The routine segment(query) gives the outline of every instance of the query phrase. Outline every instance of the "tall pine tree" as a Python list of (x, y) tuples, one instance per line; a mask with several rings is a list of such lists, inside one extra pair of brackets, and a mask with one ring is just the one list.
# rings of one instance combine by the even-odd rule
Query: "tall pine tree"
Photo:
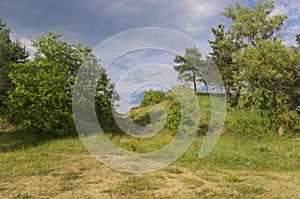
[(203, 60), (201, 60), (201, 54), (197, 48), (196, 47), (192, 47), (190, 48), (186, 48), (185, 51), (185, 55), (177, 55), (173, 61), (179, 65), (174, 65), (174, 69), (179, 73), (178, 79), (184, 81), (188, 83), (192, 83), (195, 95), (196, 93), (197, 95), (197, 83), (198, 81), (202, 82), (206, 84), (204, 79), (202, 77), (200, 70), (205, 64)]

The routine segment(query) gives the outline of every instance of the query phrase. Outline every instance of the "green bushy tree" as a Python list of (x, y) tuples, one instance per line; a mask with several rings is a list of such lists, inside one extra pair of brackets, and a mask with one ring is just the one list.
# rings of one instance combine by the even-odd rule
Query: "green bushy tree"
[(243, 52), (235, 55), (234, 62), (243, 63), (244, 69), (241, 78), (247, 82), (243, 87), (246, 94), (241, 97), (239, 105), (248, 104), (261, 115), (266, 124), (273, 129), (277, 129), (280, 131), (287, 130), (294, 131), (299, 130), (300, 113), (299, 110), (299, 70), (300, 72), (299, 63), (295, 63), (295, 58), (291, 51), (278, 41), (261, 41), (263, 42), (257, 43), (255, 47), (250, 48)]
[[(89, 62), (92, 64), (98, 64), (98, 60), (91, 56), (91, 51), (88, 47), (82, 48), (80, 44), (76, 45), (69, 44), (60, 40), (60, 35), (49, 33), (48, 35), (39, 38), (32, 44), (37, 50), (33, 60), (23, 63), (13, 65), (12, 69), (9, 76), (14, 84), (16, 88), (9, 93), (10, 121), (17, 124), (21, 124), (35, 127), (39, 129), (48, 130), (54, 130), (55, 133), (65, 133), (68, 129), (73, 128), (72, 107), (72, 91), (78, 71), (83, 62)], [(96, 107), (102, 109), (102, 114), (106, 114), (103, 109), (110, 105), (110, 98), (107, 97), (108, 93), (106, 89), (110, 89), (110, 82), (105, 74), (99, 79), (96, 95)]]
[(264, 1), (258, 0), (252, 9), (248, 6), (242, 6), (241, 3), (237, 2), (233, 5), (229, 5), (222, 14), (224, 16), (231, 21), (231, 25), (228, 29), (228, 33), (232, 36), (237, 47), (241, 50), (251, 46), (255, 47), (261, 42), (267, 40), (269, 41), (280, 40), (282, 39), (285, 33), (282, 29), (284, 23), (287, 18), (287, 15), (270, 15), (275, 8), (275, 4), (274, 0), (268, 1)]
[(230, 22), (227, 28), (221, 21), (216, 28), (211, 28), (215, 38), (209, 42), (212, 48), (212, 53), (210, 53), (222, 76), (225, 86), (225, 88), (229, 105), (232, 104), (236, 105), (241, 88), (246, 81), (247, 80), (241, 78), (244, 68), (244, 63), (232, 63), (233, 57), (236, 53), (242, 52), (250, 48), (256, 48), (263, 41), (273, 41), (277, 40), (280, 41), (283, 37), (285, 33), (283, 30), (284, 23), (287, 18), (287, 15), (271, 15), (275, 5), (273, 0), (269, 1), (262, 1), (258, 0), (253, 8), (246, 6), (242, 6), (241, 3), (237, 2), (233, 5), (229, 5), (221, 15)]
[(29, 55), (24, 46), (21, 45), (20, 41), (16, 40), (17, 41), (12, 41), (10, 37), (10, 30), (4, 27), (7, 25), (3, 22), (2, 23), (2, 19), (0, 16), (0, 115), (5, 115), (6, 114), (8, 109), (7, 105), (8, 99), (8, 91), (12, 90), (14, 87), (8, 75), (9, 74), (11, 69), (11, 65), (14, 63), (20, 63), (25, 62)]
[(165, 127), (165, 128), (169, 129), (172, 133), (172, 135), (176, 135), (177, 132), (180, 124), (181, 118), (181, 109), (180, 104), (175, 94), (171, 92), (169, 92), (167, 96), (168, 107), (167, 116)]

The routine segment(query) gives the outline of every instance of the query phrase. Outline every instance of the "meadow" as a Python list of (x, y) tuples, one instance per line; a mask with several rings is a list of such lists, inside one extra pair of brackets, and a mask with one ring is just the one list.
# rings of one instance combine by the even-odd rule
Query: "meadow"
[[(2, 198), (300, 198), (300, 143), (293, 134), (281, 137), (276, 134), (258, 132), (263, 130), (251, 112), (238, 112), (234, 110), (228, 110), (224, 134), (220, 137), (218, 142), (209, 155), (202, 159), (197, 158), (204, 136), (199, 134), (186, 152), (174, 163), (163, 169), (147, 174), (132, 174), (117, 171), (107, 167), (95, 159), (84, 147), (79, 137), (75, 134), (62, 137), (53, 137), (48, 134), (39, 132), (33, 129), (12, 126), (3, 121), (1, 122), (0, 143), (0, 194)], [(129, 151), (142, 152), (154, 151), (171, 141), (173, 137), (165, 130), (150, 139), (141, 140), (127, 135), (108, 133), (107, 136), (117, 145)], [(200, 106), (208, 107), (208, 96), (199, 96)], [(144, 115), (142, 108), (137, 115)]]

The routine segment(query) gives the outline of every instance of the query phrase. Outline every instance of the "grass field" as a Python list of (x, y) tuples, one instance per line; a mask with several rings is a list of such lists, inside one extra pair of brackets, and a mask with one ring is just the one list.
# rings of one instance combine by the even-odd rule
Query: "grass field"
[[(235, 136), (227, 135), (222, 136), (213, 151), (205, 159), (198, 159), (197, 154), (203, 137), (197, 138), (186, 153), (176, 162), (164, 169), (152, 173), (141, 175), (124, 173), (108, 168), (96, 160), (86, 151), (79, 138), (73, 137), (53, 140), (40, 135), (35, 135), (34, 132), (22, 130), (12, 130), (0, 133), (1, 146), (0, 159), (0, 192), (1, 198), (300, 198), (300, 141), (292, 141), (288, 138), (274, 138), (267, 142), (255, 140), (244, 140)], [(151, 147), (155, 143), (147, 143), (143, 148), (142, 144), (129, 139), (120, 137), (120, 146), (125, 148), (133, 144), (135, 149), (147, 151), (147, 147)]]
[[(197, 157), (204, 137), (200, 135), (196, 138), (188, 150), (176, 162), (161, 170), (146, 174), (132, 174), (120, 172), (107, 167), (99, 162), (86, 150), (78, 137), (74, 136), (55, 138), (31, 129), (17, 128), (0, 121), (0, 163), (0, 198), (275, 198), (300, 198), (300, 142), (288, 135), (282, 137), (264, 132), (253, 113), (229, 110), (225, 126), (225, 131), (210, 154), (202, 160)], [(123, 135), (117, 135), (113, 133), (107, 135), (115, 144), (129, 151), (144, 152), (153, 151), (163, 146), (172, 140), (172, 136), (166, 130), (150, 139), (143, 140)], [(202, 100), (199, 104), (208, 108), (207, 100)], [(209, 110), (203, 110), (207, 115)]]

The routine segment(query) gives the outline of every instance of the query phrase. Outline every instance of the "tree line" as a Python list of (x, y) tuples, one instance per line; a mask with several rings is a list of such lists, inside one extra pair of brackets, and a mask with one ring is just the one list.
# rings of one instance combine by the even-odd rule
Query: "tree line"
[(284, 23), (287, 19), (287, 15), (271, 15), (274, 10), (274, 1), (257, 1), (254, 8), (243, 6), (238, 2), (233, 5), (229, 5), (222, 14), (222, 18), (216, 27), (211, 28), (215, 39), (209, 41), (212, 51), (205, 60), (201, 60), (201, 53), (195, 47), (187, 48), (185, 54), (176, 56), (174, 62), (180, 64), (173, 67), (179, 72), (179, 79), (192, 83), (196, 93), (197, 83), (201, 82), (205, 83), (203, 75), (197, 71), (203, 71), (206, 63), (212, 60), (218, 69), (222, 77), (228, 104), (228, 107), (241, 109), (245, 108), (253, 110), (260, 115), (264, 124), (271, 129), (283, 133), (283, 131), (300, 132), (300, 33), (295, 36), (297, 42), (296, 46), (287, 46), (283, 44), (285, 34)]
[[(194, 47), (186, 48), (185, 55), (177, 55), (174, 59), (175, 64), (174, 68), (178, 73), (178, 79), (192, 83), (196, 94), (199, 81), (208, 87), (207, 81), (201, 71), (205, 71), (205, 67), (213, 62), (218, 69), (222, 77), (229, 108), (244, 109), (251, 109), (260, 115), (265, 125), (271, 129), (281, 131), (300, 132), (300, 34), (295, 35), (297, 46), (287, 46), (283, 44), (285, 33), (284, 24), (287, 19), (287, 15), (271, 15), (274, 8), (274, 1), (258, 1), (253, 8), (236, 3), (228, 6), (222, 14), (222, 18), (217, 25), (211, 29), (214, 36), (213, 40), (208, 41), (212, 50), (206, 58), (206, 60), (202, 60), (200, 51)], [(73, 128), (72, 113), (72, 91), (79, 68), (83, 62), (87, 60), (93, 64), (100, 65), (100, 61), (93, 56), (89, 47), (83, 47), (79, 44), (74, 45), (60, 40), (61, 34), (48, 33), (48, 35), (37, 38), (32, 45), (37, 49), (32, 59), (28, 59), (29, 54), (24, 46), (18, 40), (14, 41), (10, 38), (10, 31), (0, 17), (0, 113), (2, 118), (6, 118), (10, 123), (31, 126), (39, 129), (48, 130), (63, 134)], [(99, 79), (96, 95), (96, 107), (98, 118), (105, 124), (112, 124), (113, 102), (112, 98), (114, 85), (104, 72)]]

